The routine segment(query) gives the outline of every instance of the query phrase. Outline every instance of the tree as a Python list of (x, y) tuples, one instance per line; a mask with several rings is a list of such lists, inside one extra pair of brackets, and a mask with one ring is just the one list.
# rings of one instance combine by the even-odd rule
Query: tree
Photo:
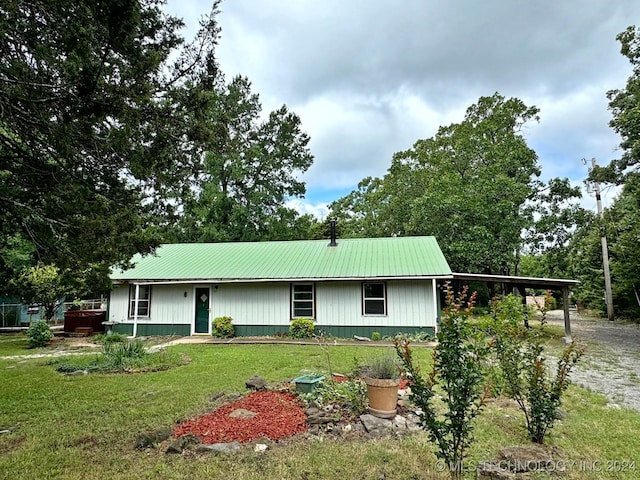
[(0, 211), (4, 212), (0, 232), (0, 246), (6, 247), (14, 240), (29, 243), (33, 254), (31, 260), (81, 272), (89, 266), (103, 278), (111, 265), (127, 263), (134, 253), (151, 251), (159, 242), (155, 223), (179, 206), (179, 200), (188, 188), (198, 165), (200, 143), (208, 138), (200, 114), (217, 73), (213, 52), (219, 31), (214, 18), (219, 2), (214, 2), (212, 14), (203, 20), (198, 37), (188, 45), (177, 33), (183, 24), (179, 19), (163, 14), (160, 0), (64, 0), (42, 1), (6, 0), (0, 8), (0, 154)]
[(296, 211), (284, 205), (287, 199), (304, 195), (306, 186), (295, 176), (304, 172), (312, 165), (313, 158), (308, 148), (309, 137), (301, 130), (299, 117), (284, 106), (270, 113), (266, 120), (260, 121), (262, 108), (257, 94), (251, 93), (251, 84), (246, 77), (237, 76), (228, 84), (217, 87), (208, 112), (210, 127), (214, 134), (206, 145), (207, 151), (202, 175), (198, 179), (198, 193), (196, 198), (186, 204), (184, 216), (177, 238), (189, 241), (240, 241), (303, 238), (306, 233), (302, 226), (310, 219), (300, 218)]
[(640, 173), (630, 173), (627, 177), (622, 191), (612, 206), (607, 212), (607, 237), (611, 239), (610, 254), (612, 276), (615, 280), (612, 294), (615, 306), (618, 311), (631, 314), (637, 318), (640, 314), (640, 255), (638, 251), (638, 246), (640, 238)]
[(39, 304), (42, 308), (42, 318), (45, 322), (49, 322), (53, 320), (57, 309), (63, 303), (65, 295), (70, 293), (58, 268), (52, 265), (44, 265), (41, 264), (24, 270), (15, 281), (16, 287), (20, 294), (21, 299), (27, 304)]
[(625, 31), (618, 34), (616, 38), (621, 43), (621, 52), (630, 62), (633, 67), (633, 73), (628, 79), (625, 89), (618, 89), (607, 92), (607, 97), (609, 101), (609, 107), (613, 117), (609, 124), (622, 138), (620, 145), (622, 152), (621, 158), (612, 160), (607, 167), (594, 168), (590, 174), (591, 180), (623, 183), (625, 178), (625, 172), (630, 168), (637, 171), (640, 164), (640, 29), (630, 25)]
[[(435, 235), (453, 271), (504, 274), (517, 273), (519, 255), (523, 245), (523, 232), (534, 227), (534, 212), (544, 204), (549, 208), (545, 218), (556, 217), (563, 200), (579, 194), (579, 190), (570, 188), (567, 181), (555, 180), (546, 185), (539, 181), (540, 170), (535, 152), (528, 147), (521, 131), (527, 123), (538, 118), (538, 110), (515, 98), (507, 99), (497, 93), (490, 97), (481, 97), (476, 104), (469, 107), (462, 123), (440, 128), (434, 137), (417, 141), (411, 149), (394, 154), (391, 166), (383, 179), (364, 179), (357, 191), (330, 205), (338, 218), (345, 217), (351, 234), (402, 235)], [(546, 236), (559, 235), (558, 224), (553, 230), (549, 221)]]

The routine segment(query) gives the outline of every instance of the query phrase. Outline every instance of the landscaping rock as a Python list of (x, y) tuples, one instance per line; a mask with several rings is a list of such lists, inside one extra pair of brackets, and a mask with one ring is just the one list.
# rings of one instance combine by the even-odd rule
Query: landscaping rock
[(393, 427), (393, 423), (391, 420), (379, 418), (373, 415), (369, 414), (364, 414), (359, 417), (365, 429), (369, 434), (371, 436), (375, 437), (384, 436), (392, 433)]
[(226, 454), (230, 454), (238, 452), (241, 448), (241, 444), (238, 442), (232, 442), (228, 443), (204, 444), (199, 445), (196, 449), (197, 452), (204, 453)]
[(496, 460), (499, 465), (508, 467), (509, 470), (518, 473), (528, 471), (534, 471), (540, 469), (544, 469), (545, 466), (553, 463), (553, 459), (547, 450), (543, 447), (536, 445), (527, 445), (525, 446), (515, 446), (503, 448), (498, 453)]
[(170, 454), (180, 454), (186, 449), (192, 445), (196, 445), (201, 443), (201, 439), (195, 435), (189, 434), (180, 437), (174, 440), (166, 449), (165, 453)]
[(267, 383), (265, 379), (261, 377), (255, 376), (254, 376), (245, 382), (246, 388), (254, 390), (265, 390), (266, 388)]
[(156, 444), (165, 440), (169, 438), (172, 434), (172, 429), (168, 428), (164, 428), (159, 430), (139, 434), (136, 438), (135, 444), (135, 448), (140, 450), (148, 448), (155, 448)]
[(360, 341), (371, 342), (372, 340), (368, 337), (366, 337), (354, 335), (354, 339)]
[(335, 414), (331, 415), (327, 412), (318, 412), (306, 418), (309, 425), (319, 425), (326, 424), (337, 423), (341, 420), (341, 416), (339, 414)]
[(244, 409), (236, 409), (228, 415), (229, 417), (234, 418), (248, 419), (253, 418), (258, 415), (257, 413)]
[(256, 444), (254, 447), (254, 452), (259, 453), (264, 453), (268, 449), (268, 445), (264, 444)]
[(512, 480), (516, 478), (515, 474), (496, 465), (490, 462), (479, 462), (479, 463), (476, 469), (476, 480)]
[(216, 402), (225, 396), (225, 392), (219, 392), (214, 394), (209, 398), (209, 402), (214, 403)]

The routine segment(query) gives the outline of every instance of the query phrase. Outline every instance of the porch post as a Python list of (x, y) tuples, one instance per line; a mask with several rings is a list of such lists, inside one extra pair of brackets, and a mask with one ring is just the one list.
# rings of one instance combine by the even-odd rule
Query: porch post
[(566, 286), (562, 288), (563, 301), (564, 319), (565, 331), (565, 335), (563, 339), (565, 343), (572, 343), (571, 330), (570, 318), (569, 303), (569, 290)]
[(139, 302), (139, 289), (140, 285), (136, 283), (135, 288), (134, 306), (133, 327), (133, 337), (135, 338), (137, 335), (138, 312)]

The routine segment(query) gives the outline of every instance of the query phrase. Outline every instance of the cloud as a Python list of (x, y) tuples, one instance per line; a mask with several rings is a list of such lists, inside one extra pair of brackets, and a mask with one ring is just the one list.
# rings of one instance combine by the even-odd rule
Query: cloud
[[(389, 0), (260, 0), (228, 0), (222, 3), (218, 20), (223, 30), (216, 56), (228, 78), (239, 73), (249, 77), (267, 112), (285, 104), (302, 118), (302, 128), (310, 134), (315, 163), (305, 176), (310, 197), (355, 187), (364, 176), (382, 176), (390, 164), (393, 153), (409, 148), (416, 140), (433, 136), (439, 126), (461, 121), (466, 108), (482, 96), (498, 92), (507, 97), (514, 96), (541, 108), (541, 124), (529, 126), (525, 136), (539, 156), (544, 178), (563, 175), (580, 182), (586, 173), (580, 159), (596, 157), (602, 165), (615, 156), (619, 140), (608, 126), (610, 118), (605, 94), (608, 90), (623, 87), (632, 67), (620, 53), (615, 36), (640, 16), (640, 2), (633, 0), (607, 2), (600, 0), (479, 1), (475, 0), (406, 0), (400, 3)], [(195, 24), (194, 12), (206, 13), (208, 7), (196, 0), (168, 0), (168, 10), (185, 18), (188, 27)]]

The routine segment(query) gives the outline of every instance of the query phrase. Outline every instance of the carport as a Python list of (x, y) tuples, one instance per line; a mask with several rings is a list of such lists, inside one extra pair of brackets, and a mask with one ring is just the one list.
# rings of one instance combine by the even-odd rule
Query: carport
[(567, 343), (572, 343), (569, 304), (569, 288), (579, 283), (577, 280), (510, 276), (481, 274), (459, 273), (453, 273), (454, 280), (470, 282), (499, 283), (504, 285), (507, 291), (517, 289), (525, 297), (525, 288), (529, 288), (562, 291), (564, 318), (565, 335), (562, 339)]

